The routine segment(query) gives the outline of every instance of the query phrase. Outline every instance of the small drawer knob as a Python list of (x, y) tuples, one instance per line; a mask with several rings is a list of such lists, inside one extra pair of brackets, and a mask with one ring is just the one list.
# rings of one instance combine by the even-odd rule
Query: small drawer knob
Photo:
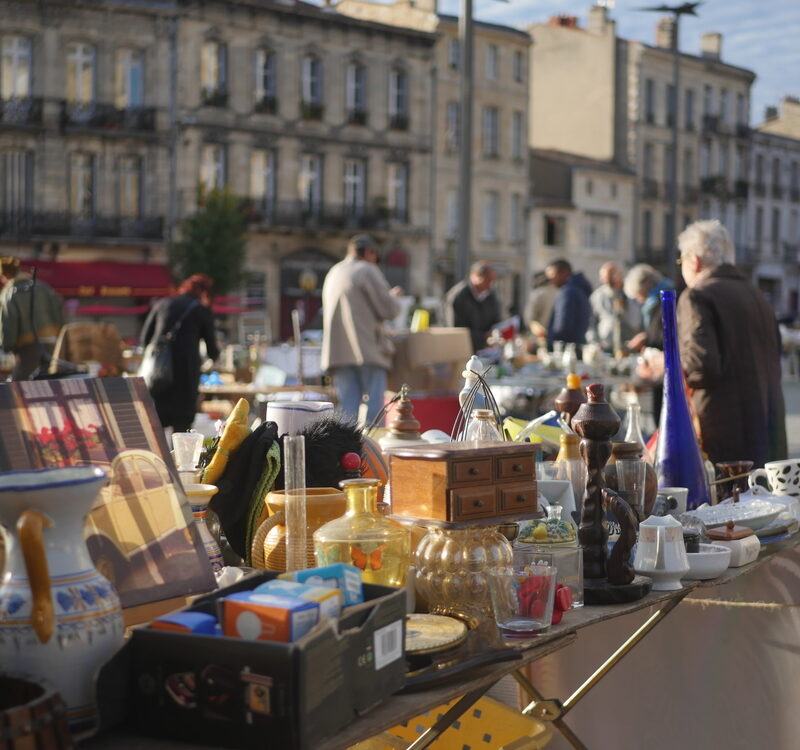
[(527, 498), (524, 494), (518, 494), (516, 497), (516, 501), (519, 503), (525, 502)]
[(478, 468), (474, 466), (470, 466), (472, 467), (469, 467), (468, 472), (470, 475), (477, 475), (479, 472)]
[(483, 507), (484, 505), (484, 501), (482, 500), (475, 500), (473, 504), (476, 507)]
[(515, 472), (521, 472), (523, 468), (521, 464), (513, 464), (511, 469)]

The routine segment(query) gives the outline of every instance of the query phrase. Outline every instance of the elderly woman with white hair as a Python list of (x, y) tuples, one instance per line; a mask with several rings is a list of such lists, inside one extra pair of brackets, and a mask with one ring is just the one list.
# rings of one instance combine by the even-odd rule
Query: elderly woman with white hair
[(679, 236), (680, 266), (687, 288), (679, 297), (677, 313), (682, 366), (700, 425), (702, 445), (712, 462), (752, 459), (758, 467), (769, 461), (786, 458), (787, 452), (784, 403), (781, 385), (780, 336), (774, 311), (764, 295), (752, 285), (745, 275), (732, 265), (733, 247), (728, 232), (718, 220), (691, 223)]

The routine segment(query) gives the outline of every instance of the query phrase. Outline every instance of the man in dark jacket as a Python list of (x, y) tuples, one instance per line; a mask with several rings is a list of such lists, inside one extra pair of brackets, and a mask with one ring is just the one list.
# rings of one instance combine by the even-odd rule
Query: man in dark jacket
[(592, 291), (590, 283), (581, 273), (573, 273), (571, 264), (562, 258), (549, 264), (545, 270), (547, 277), (558, 289), (548, 327), (548, 344), (552, 346), (553, 341), (562, 341), (582, 346), (585, 342), (591, 315), (591, 308), (589, 297)]
[(451, 326), (469, 328), (474, 352), (486, 347), (486, 339), (493, 326), (501, 320), (500, 305), (493, 288), (497, 273), (487, 261), (479, 261), (471, 265), (469, 279), (458, 283), (447, 292), (445, 303), (445, 316), (447, 324)]
[(733, 247), (727, 230), (717, 220), (696, 222), (685, 229), (678, 238), (681, 268), (687, 288), (680, 296), (677, 309), (681, 358), (687, 384), (692, 390), (692, 404), (699, 420), (703, 448), (712, 462), (751, 459), (758, 468), (768, 461), (786, 459), (787, 451), (784, 402), (781, 384), (781, 347), (778, 326), (773, 310), (766, 298), (740, 271), (725, 261), (733, 256)]

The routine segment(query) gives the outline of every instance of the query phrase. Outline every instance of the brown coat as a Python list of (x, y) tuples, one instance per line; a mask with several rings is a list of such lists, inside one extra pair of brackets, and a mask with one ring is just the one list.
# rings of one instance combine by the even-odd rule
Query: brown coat
[(688, 385), (693, 390), (692, 404), (699, 418), (703, 447), (712, 462), (752, 459), (757, 467), (768, 461), (786, 458), (787, 453), (784, 402), (781, 384), (781, 349), (778, 327), (772, 307), (765, 297), (732, 265), (724, 264), (701, 276), (693, 287), (685, 290), (679, 298), (677, 312), (681, 358)]
[(384, 330), (384, 321), (394, 318), (401, 311), (400, 303), (390, 292), (388, 282), (375, 264), (357, 258), (347, 258), (329, 269), (322, 288), (323, 338), (321, 357), (322, 370), (332, 370), (338, 367), (354, 365), (376, 365), (388, 370), (392, 365), (393, 344)]

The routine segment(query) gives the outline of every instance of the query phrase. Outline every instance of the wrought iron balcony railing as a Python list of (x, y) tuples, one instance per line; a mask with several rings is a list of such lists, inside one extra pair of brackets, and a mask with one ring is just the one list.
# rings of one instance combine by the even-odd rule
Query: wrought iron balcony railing
[(0, 99), (0, 124), (7, 126), (23, 126), (38, 125), (42, 123), (42, 99), (31, 97), (11, 97), (13, 98)]
[(156, 108), (149, 107), (118, 108), (114, 105), (96, 102), (81, 103), (71, 102), (64, 100), (61, 104), (61, 121), (62, 129), (82, 129), (139, 132), (151, 132), (155, 130), (156, 124)]
[(0, 213), (0, 236), (8, 238), (53, 237), (97, 238), (121, 238), (159, 240), (164, 238), (164, 222), (162, 217), (153, 217), (131, 218), (115, 216), (97, 216), (89, 218), (73, 216), (67, 213), (19, 211), (19, 212)]

